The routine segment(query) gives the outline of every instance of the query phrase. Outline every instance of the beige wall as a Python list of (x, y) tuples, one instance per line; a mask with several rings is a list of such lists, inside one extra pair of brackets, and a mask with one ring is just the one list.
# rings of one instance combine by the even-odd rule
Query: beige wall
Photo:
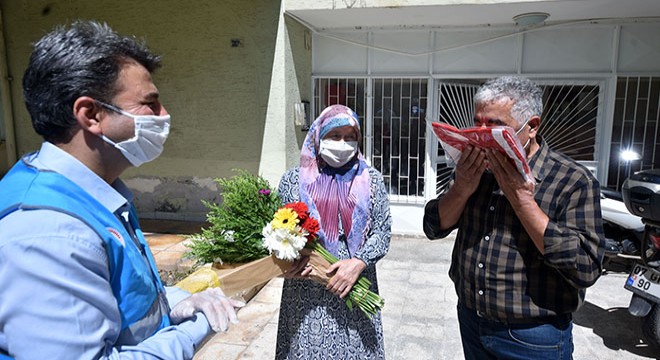
[(7, 159), (7, 154), (6, 143), (4, 140), (0, 140), (0, 177), (4, 175), (8, 168)]
[[(235, 0), (218, 2), (213, 0), (180, 1), (176, 0), (145, 1), (121, 0), (110, 1), (58, 0), (1, 1), (7, 50), (9, 73), (13, 78), (11, 89), (18, 156), (39, 148), (41, 139), (34, 134), (21, 94), (21, 81), (31, 49), (30, 44), (56, 25), (78, 18), (105, 21), (121, 34), (133, 34), (146, 40), (152, 50), (163, 55), (164, 67), (155, 73), (154, 80), (160, 91), (163, 103), (172, 116), (172, 130), (163, 154), (158, 160), (127, 172), (123, 177), (136, 194), (139, 213), (144, 217), (199, 220), (206, 211), (199, 199), (217, 199), (217, 189), (211, 178), (232, 176), (232, 169), (240, 168), (253, 172), (263, 171), (263, 153), (271, 154), (268, 161), (277, 168), (267, 178), (276, 184), (283, 169), (295, 163), (303, 134), (287, 117), (291, 116), (294, 102), (300, 101), (299, 82), (304, 92), (309, 95), (309, 76), (311, 65), (311, 52), (304, 47), (305, 29), (296, 23), (281, 27), (280, 1), (260, 0), (249, 1)], [(289, 35), (284, 41), (282, 49), (294, 60), (293, 74), (308, 74), (305, 80), (286, 80), (293, 75), (281, 69), (272, 69), (276, 59), (276, 40), (288, 26)], [(264, 138), (265, 123), (277, 129), (282, 128), (279, 139)], [(241, 46), (231, 48), (231, 39), (241, 39)], [(284, 82), (283, 86), (273, 86), (273, 80)], [(273, 77), (274, 72), (282, 72), (281, 76)]]
[(307, 133), (297, 126), (292, 126), (294, 123), (294, 104), (303, 101), (312, 102), (311, 85), (312, 59), (312, 35), (310, 31), (296, 21), (286, 17), (283, 19), (287, 30), (287, 39), (284, 57), (285, 78), (287, 100), (286, 109), (286, 128), (291, 130), (286, 133), (286, 168), (298, 165), (301, 146)]
[[(310, 31), (296, 21), (284, 16), (283, 10), (280, 15), (280, 19), (275, 47), (275, 59), (273, 65), (273, 77), (271, 83), (270, 98), (264, 133), (261, 161), (259, 172), (276, 187), (283, 172), (290, 167), (298, 165), (301, 146), (307, 133), (301, 130), (300, 126), (295, 126), (294, 115), (294, 105), (304, 100), (310, 101), (311, 91), (311, 40), (312, 36)], [(283, 98), (275, 94), (284, 94)]]

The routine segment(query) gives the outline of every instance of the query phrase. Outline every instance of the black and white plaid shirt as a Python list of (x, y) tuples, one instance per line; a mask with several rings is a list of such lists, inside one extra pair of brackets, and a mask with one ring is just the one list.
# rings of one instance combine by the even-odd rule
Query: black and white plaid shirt
[[(529, 162), (536, 183), (534, 199), (550, 220), (544, 234), (545, 255), (539, 252), (522, 226), (509, 202), (500, 190), (492, 174), (484, 173), (478, 188), (468, 201), (457, 225), (458, 230), (449, 273), (462, 304), (490, 319), (505, 322), (535, 321), (552, 316), (573, 313), (584, 301), (585, 289), (595, 283), (601, 273), (604, 250), (599, 184), (589, 171), (569, 158), (552, 150), (541, 140), (539, 149)], [(429, 239), (445, 238), (453, 229), (441, 231), (438, 215), (438, 198), (425, 205), (424, 230)]]

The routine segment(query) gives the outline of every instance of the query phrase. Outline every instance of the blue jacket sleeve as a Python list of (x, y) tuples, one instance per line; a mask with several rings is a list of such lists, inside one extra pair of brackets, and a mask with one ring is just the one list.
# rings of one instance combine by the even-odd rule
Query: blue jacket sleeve
[(164, 358), (181, 359), (192, 359), (195, 349), (211, 331), (206, 318), (202, 315), (178, 325), (165, 328), (134, 346), (116, 346), (121, 327), (121, 323), (117, 303), (110, 286), (107, 256), (101, 239), (83, 223), (62, 213), (45, 210), (15, 212), (0, 220), (0, 283), (4, 285), (0, 297), (0, 343), (13, 357), (31, 359), (59, 358), (160, 359)]

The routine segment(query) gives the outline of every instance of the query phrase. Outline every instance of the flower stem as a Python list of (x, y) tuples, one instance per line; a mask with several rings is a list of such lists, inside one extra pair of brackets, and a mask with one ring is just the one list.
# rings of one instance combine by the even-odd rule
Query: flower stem
[[(364, 314), (369, 318), (370, 318), (383, 308), (384, 304), (384, 299), (377, 294), (370, 290), (371, 285), (371, 281), (364, 277), (360, 276), (349, 293), (346, 303), (349, 309), (353, 309), (353, 305), (357, 305)], [(338, 259), (315, 240), (307, 243), (307, 247), (314, 251), (331, 264), (337, 263)]]

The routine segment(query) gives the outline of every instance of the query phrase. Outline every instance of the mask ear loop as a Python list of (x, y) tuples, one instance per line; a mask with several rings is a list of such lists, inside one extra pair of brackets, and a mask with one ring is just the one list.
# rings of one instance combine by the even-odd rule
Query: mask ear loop
[(517, 130), (515, 134), (518, 135), (525, 127), (526, 126), (528, 125), (529, 121), (528, 119), (527, 121), (525, 121), (523, 125)]
[(531, 139), (528, 138), (528, 139), (524, 145), (522, 146), (524, 151), (526, 148), (529, 144), (531, 140)]
[[(517, 136), (528, 124), (530, 120), (526, 120), (523, 125), (516, 131), (515, 135)], [(522, 147), (524, 148), (522, 149), (526, 149), (526, 148), (529, 144), (531, 140), (528, 136), (528, 138), (526, 142)]]

